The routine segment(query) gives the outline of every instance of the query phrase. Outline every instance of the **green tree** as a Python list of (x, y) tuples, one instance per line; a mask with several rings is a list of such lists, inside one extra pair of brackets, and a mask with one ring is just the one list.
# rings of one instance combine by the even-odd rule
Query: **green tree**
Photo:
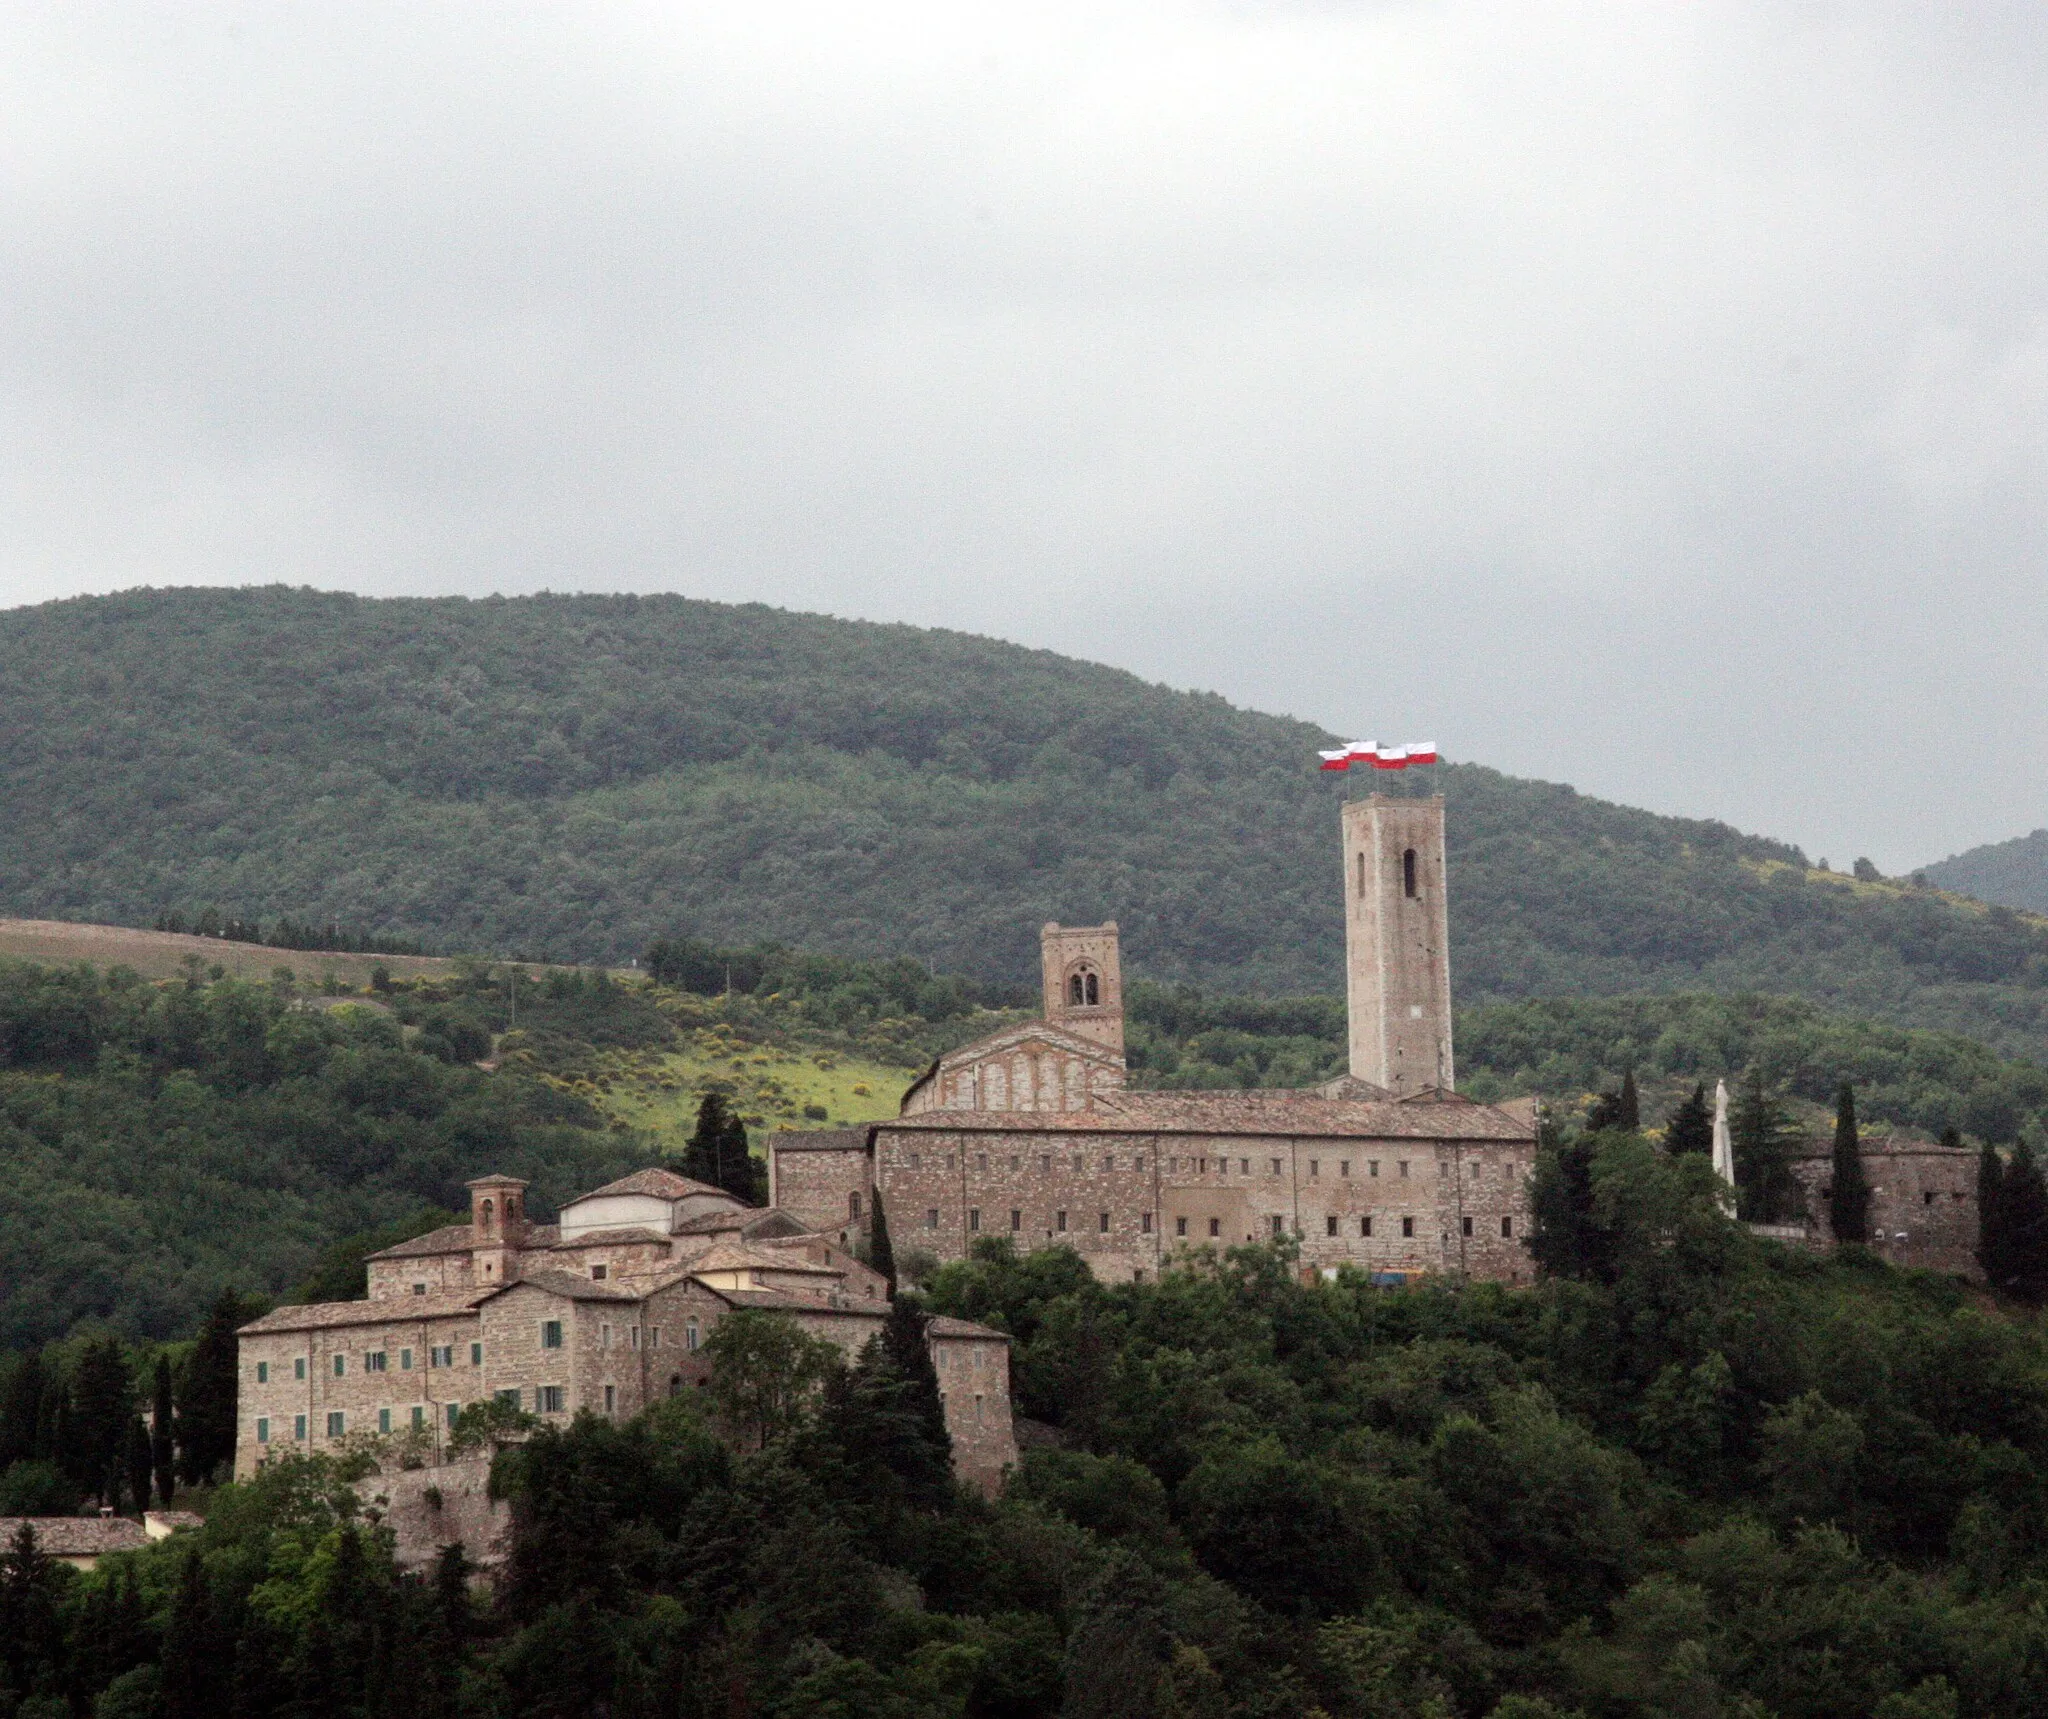
[(130, 1371), (119, 1341), (106, 1336), (89, 1342), (77, 1361), (72, 1387), (73, 1430), (79, 1475), (98, 1501), (118, 1503), (126, 1463), (128, 1427), (133, 1417)]
[(881, 1192), (878, 1184), (870, 1192), (870, 1266), (885, 1278), (889, 1293), (893, 1298), (898, 1288), (898, 1275)]
[(1131, 1553), (1120, 1551), (1112, 1555), (1081, 1598), (1078, 1618), (1066, 1644), (1063, 1719), (1154, 1719), (1162, 1678), (1173, 1657), (1174, 1640), (1166, 1619), (1166, 1591), (1158, 1574)]
[(750, 1203), (759, 1203), (758, 1175), (749, 1145), (746, 1127), (722, 1093), (708, 1091), (700, 1101), (695, 1127), (685, 1147), (684, 1175), (723, 1189)]
[(1862, 1164), (1853, 1088), (1846, 1080), (1839, 1087), (1832, 1155), (1830, 1193), (1830, 1225), (1837, 1242), (1860, 1244), (1869, 1242), (1869, 1189)]
[(1996, 1148), (1987, 1142), (1980, 1149), (1976, 1191), (1979, 1220), (1979, 1235), (1976, 1256), (1987, 1282), (1995, 1286), (2007, 1281), (2008, 1269), (2004, 1222), (2004, 1163)]
[(171, 1364), (167, 1355), (159, 1353), (154, 1363), (150, 1428), (150, 1463), (158, 1504), (169, 1507), (176, 1488), (175, 1415)]
[(1766, 1087), (1761, 1069), (1753, 1069), (1742, 1085), (1730, 1117), (1730, 1131), (1735, 1163), (1739, 1214), (1746, 1222), (1785, 1222), (1800, 1215), (1799, 1189), (1792, 1171), (1792, 1157), (1799, 1138), (1788, 1113)]
[(189, 1484), (202, 1484), (234, 1460), (237, 1423), (237, 1330), (249, 1315), (238, 1292), (227, 1288), (215, 1300), (187, 1362), (176, 1427), (180, 1476)]
[(1696, 1083), (1691, 1095), (1679, 1104), (1666, 1128), (1664, 1142), (1666, 1151), (1675, 1155), (1682, 1153), (1710, 1153), (1712, 1146), (1712, 1113), (1703, 1083)]
[(2036, 1303), (2048, 1298), (2048, 1187), (2030, 1144), (2024, 1138), (2016, 1146), (2001, 1181), (1999, 1222), (2004, 1269), (2002, 1286), (2023, 1299)]
[(741, 1447), (757, 1451), (790, 1436), (809, 1422), (821, 1386), (842, 1362), (836, 1346), (811, 1336), (786, 1314), (738, 1308), (720, 1318), (703, 1347), (711, 1368), (707, 1390), (718, 1419)]

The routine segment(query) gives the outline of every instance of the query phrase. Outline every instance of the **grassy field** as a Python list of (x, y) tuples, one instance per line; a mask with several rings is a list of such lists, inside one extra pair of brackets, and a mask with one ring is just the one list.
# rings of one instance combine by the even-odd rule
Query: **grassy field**
[(289, 967), (300, 982), (318, 987), (329, 975), (340, 985), (356, 990), (368, 985), (373, 967), (383, 965), (394, 977), (440, 976), (453, 970), (454, 962), (448, 958), (296, 951), (206, 937), (104, 925), (42, 920), (0, 919), (0, 957), (63, 965), (84, 962), (100, 967), (125, 966), (150, 979), (177, 978), (196, 957), (206, 974), (219, 967), (225, 975), (251, 980), (268, 980), (279, 967)]

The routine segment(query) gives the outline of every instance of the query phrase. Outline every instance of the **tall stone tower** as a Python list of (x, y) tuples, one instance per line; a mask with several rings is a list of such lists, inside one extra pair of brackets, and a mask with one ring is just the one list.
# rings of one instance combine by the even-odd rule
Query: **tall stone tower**
[(1350, 1074), (1403, 1096), (1431, 1087), (1452, 1088), (1454, 1080), (1447, 924), (1443, 798), (1395, 798), (1374, 794), (1344, 805), (1342, 820), (1345, 875), (1347, 988)]
[(1044, 1020), (1067, 1031), (1102, 1044), (1121, 1058), (1124, 1050), (1124, 1028), (1117, 924), (1113, 920), (1097, 927), (1066, 927), (1047, 922), (1041, 933)]

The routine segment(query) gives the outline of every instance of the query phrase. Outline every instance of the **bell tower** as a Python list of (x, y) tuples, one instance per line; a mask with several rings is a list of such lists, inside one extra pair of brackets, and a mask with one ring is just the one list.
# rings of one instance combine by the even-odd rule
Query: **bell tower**
[(516, 1280), (520, 1274), (520, 1253), (529, 1233), (524, 1204), (525, 1181), (501, 1175), (491, 1175), (466, 1183), (472, 1197), (472, 1283), (476, 1287), (496, 1286)]
[(1447, 917), (1443, 798), (1395, 798), (1376, 794), (1344, 804), (1342, 819), (1350, 1073), (1403, 1097), (1434, 1086), (1449, 1091), (1454, 1083)]
[(1113, 921), (1094, 927), (1066, 927), (1047, 922), (1041, 934), (1044, 1021), (1103, 1045), (1121, 1058), (1125, 1046), (1117, 923)]

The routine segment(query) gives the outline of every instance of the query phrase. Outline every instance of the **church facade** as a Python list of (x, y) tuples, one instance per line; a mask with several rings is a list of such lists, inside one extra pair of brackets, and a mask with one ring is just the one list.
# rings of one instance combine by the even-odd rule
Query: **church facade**
[(908, 1089), (897, 1117), (860, 1129), (770, 1135), (771, 1201), (808, 1227), (850, 1243), (865, 1227), (879, 1192), (896, 1249), (922, 1248), (942, 1261), (965, 1256), (979, 1236), (1006, 1236), (1020, 1248), (1072, 1246), (1105, 1281), (1141, 1281), (1169, 1268), (1178, 1254), (1285, 1237), (1296, 1240), (1305, 1267), (1331, 1274), (1347, 1265), (1394, 1283), (1431, 1273), (1520, 1282), (1534, 1275), (1525, 1240), (1536, 1140), (1534, 1104), (1479, 1105), (1455, 1093), (1442, 800), (1372, 796), (1346, 805), (1342, 823), (1350, 1071), (1311, 1090), (1141, 1091), (1127, 1085), (1118, 926), (1046, 926), (1041, 933), (1042, 1017), (947, 1053)]

